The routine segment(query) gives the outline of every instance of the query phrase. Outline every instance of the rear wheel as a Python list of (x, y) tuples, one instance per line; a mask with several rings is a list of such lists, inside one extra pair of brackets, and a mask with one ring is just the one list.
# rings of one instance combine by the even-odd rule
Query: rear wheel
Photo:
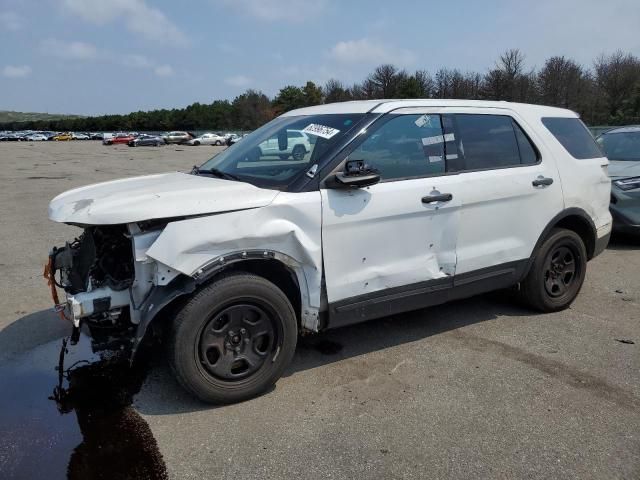
[(544, 312), (550, 312), (562, 310), (568, 308), (578, 294), (585, 279), (587, 255), (583, 240), (575, 232), (564, 229), (554, 229), (536, 253), (531, 269), (522, 284), (521, 295), (523, 299), (529, 306)]
[(196, 146), (199, 146), (200, 145), (200, 141), (195, 140), (193, 144)]
[(230, 403), (244, 400), (262, 393), (276, 382), (293, 357), (297, 340), (297, 322), (293, 307), (282, 291), (269, 281), (251, 274), (233, 274), (221, 278), (200, 291), (183, 307), (174, 320), (169, 345), (169, 362), (178, 380), (185, 389), (203, 401), (213, 403)]
[(219, 140), (216, 140), (215, 143), (216, 146), (221, 146), (222, 144), (223, 143)]

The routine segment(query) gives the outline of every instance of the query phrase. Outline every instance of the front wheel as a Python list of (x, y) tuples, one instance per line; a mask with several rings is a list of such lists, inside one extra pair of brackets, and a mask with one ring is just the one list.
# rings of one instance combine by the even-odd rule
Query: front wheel
[(233, 403), (251, 398), (265, 391), (275, 383), (293, 358), (297, 340), (297, 322), (294, 309), (285, 294), (272, 283), (259, 276), (243, 273), (237, 273), (222, 277), (201, 290), (183, 307), (174, 320), (169, 341), (169, 363), (179, 383), (188, 391), (203, 401), (211, 403)]
[(585, 245), (579, 235), (572, 231), (564, 229), (554, 229), (541, 246), (536, 254), (529, 273), (522, 283), (521, 294), (524, 301), (530, 306), (543, 312), (550, 312), (562, 310), (568, 308), (577, 296), (585, 279), (587, 256)]

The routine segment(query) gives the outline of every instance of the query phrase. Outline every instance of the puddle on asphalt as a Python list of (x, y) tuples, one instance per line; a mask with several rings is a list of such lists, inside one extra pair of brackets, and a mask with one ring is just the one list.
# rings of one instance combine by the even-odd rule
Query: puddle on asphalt
[(132, 368), (120, 361), (100, 359), (91, 352), (89, 339), (83, 335), (76, 346), (69, 345), (65, 363), (66, 372), (60, 389), (56, 366), (61, 344), (61, 339), (36, 348), (0, 366), (0, 478), (5, 479), (164, 479), (168, 477), (165, 465), (149, 426), (132, 406), (134, 396), (139, 392), (146, 374), (148, 362), (140, 362)]

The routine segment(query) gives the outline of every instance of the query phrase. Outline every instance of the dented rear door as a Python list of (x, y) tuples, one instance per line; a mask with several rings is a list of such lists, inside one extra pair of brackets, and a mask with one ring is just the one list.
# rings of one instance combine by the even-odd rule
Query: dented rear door
[(399, 287), (416, 288), (432, 283), (445, 287), (451, 284), (456, 267), (456, 244), (460, 212), (460, 187), (457, 175), (446, 174), (444, 141), (439, 115), (427, 112), (406, 109), (386, 117), (371, 128), (365, 140), (351, 150), (345, 160), (362, 160), (381, 171), (383, 181), (370, 187), (349, 190), (333, 189), (321, 189), (323, 226), (322, 232), (324, 268), (328, 303), (356, 300)]

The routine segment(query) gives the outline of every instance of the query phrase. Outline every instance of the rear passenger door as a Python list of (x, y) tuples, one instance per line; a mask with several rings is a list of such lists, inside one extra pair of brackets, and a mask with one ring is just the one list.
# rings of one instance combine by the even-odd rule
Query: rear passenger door
[(554, 159), (527, 124), (512, 111), (497, 109), (463, 109), (443, 115), (444, 130), (451, 140), (447, 145), (447, 155), (455, 164), (464, 188), (461, 192), (461, 215), (458, 233), (456, 276), (459, 284), (466, 276), (468, 280), (498, 276), (517, 276), (524, 263), (531, 255), (540, 234), (555, 215), (563, 209), (563, 198), (560, 180)]

